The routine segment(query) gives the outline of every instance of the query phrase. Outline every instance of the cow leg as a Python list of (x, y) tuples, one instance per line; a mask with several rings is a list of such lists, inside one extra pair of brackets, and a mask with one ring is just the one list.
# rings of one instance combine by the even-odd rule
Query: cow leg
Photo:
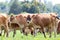
[(52, 31), (53, 27), (54, 24), (50, 24), (49, 27), (48, 26), (50, 37), (49, 35), (50, 39), (52, 35), (51, 36), (53, 29)]
[(56, 30), (58, 29), (54, 27), (54, 37), (56, 37), (57, 31)]
[(2, 31), (1, 30), (2, 30), (0, 25), (0, 36), (2, 35)]
[(4, 29), (4, 35), (2, 36), (5, 36), (5, 32), (6, 33)]
[(51, 39), (51, 27), (49, 27), (49, 32), (50, 36), (49, 36)]
[(0, 29), (0, 36), (2, 36), (2, 31)]
[(5, 27), (4, 32), (4, 36), (6, 33), (6, 37), (8, 37), (9, 32)]
[(54, 37), (56, 37), (57, 33), (57, 29), (58, 25), (57, 23), (54, 27)]
[(9, 30), (7, 29), (9, 29), (5, 24), (4, 27), (4, 37), (6, 33), (6, 37), (8, 37)]
[(23, 33), (22, 27), (20, 30), (21, 33)]
[(8, 37), (9, 33), (8, 34), (7, 32), (6, 37)]
[(4, 28), (4, 35), (3, 35), (4, 37), (6, 33), (7, 34), (6, 30)]
[(4, 35), (3, 35), (4, 37), (6, 33), (6, 37), (8, 37), (8, 33), (5, 29), (4, 31)]
[(56, 37), (57, 33), (58, 22), (57, 19), (54, 25), (54, 37)]
[(31, 35), (34, 35), (34, 31), (31, 31)]
[(37, 32), (38, 34), (39, 29), (36, 28), (34, 31), (34, 36), (36, 36)]
[(16, 31), (14, 28), (13, 37), (15, 37)]
[(19, 23), (20, 32), (23, 33), (23, 29), (22, 31), (23, 27), (21, 24), (20, 25)]
[(37, 32), (36, 33), (36, 29), (34, 29), (34, 34), (33, 32), (34, 36), (36, 36)]
[(45, 39), (46, 37), (45, 32), (43, 27), (42, 26), (42, 31), (44, 35)]

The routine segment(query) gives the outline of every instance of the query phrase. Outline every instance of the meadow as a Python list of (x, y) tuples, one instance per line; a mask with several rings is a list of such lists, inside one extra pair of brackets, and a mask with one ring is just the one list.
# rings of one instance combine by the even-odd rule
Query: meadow
[(0, 40), (60, 40), (60, 34), (56, 36), (58, 37), (55, 38), (53, 33), (52, 32), (52, 37), (50, 39), (49, 36), (50, 35), (46, 34), (47, 38), (44, 38), (43, 34), (39, 33), (37, 33), (37, 35), (35, 37), (29, 34), (27, 35), (29, 36), (23, 35), (19, 32), (21, 31), (16, 31), (16, 34), (14, 38), (13, 36), (13, 32), (11, 32), (9, 33), (9, 37), (1, 36), (0, 35)]

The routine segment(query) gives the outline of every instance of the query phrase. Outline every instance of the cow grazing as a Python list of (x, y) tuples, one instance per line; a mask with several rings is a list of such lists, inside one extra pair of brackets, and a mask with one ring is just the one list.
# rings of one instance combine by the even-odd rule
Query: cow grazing
[[(27, 19), (27, 22), (29, 20), (30, 23), (32, 23), (34, 27), (34, 28), (36, 30), (36, 28), (38, 28), (37, 26), (40, 26), (42, 30), (43, 33), (45, 38), (46, 36), (44, 31), (44, 28), (46, 28), (47, 27), (49, 29), (50, 36), (49, 37), (51, 37), (51, 29), (52, 29), (52, 26), (54, 28), (54, 33), (55, 35), (54, 36), (56, 36), (56, 28), (57, 28), (57, 24), (58, 24), (57, 21), (58, 21), (58, 18), (57, 15), (53, 13), (53, 14), (51, 13), (51, 14), (37, 14), (37, 15), (34, 15), (31, 17), (31, 20), (30, 19)], [(35, 32), (36, 33), (36, 31)], [(37, 25), (37, 26), (36, 25)]]

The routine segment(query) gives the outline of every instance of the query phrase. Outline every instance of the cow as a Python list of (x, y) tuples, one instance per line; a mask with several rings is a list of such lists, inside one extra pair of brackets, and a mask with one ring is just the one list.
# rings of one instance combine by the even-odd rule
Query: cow
[(6, 25), (7, 16), (9, 15), (6, 14), (0, 14), (0, 37), (2, 34), (2, 30), (4, 30), (4, 36), (5, 34), (8, 30), (8, 27)]
[[(10, 29), (14, 29), (14, 35), (13, 36), (14, 37), (15, 34), (15, 31), (16, 29), (14, 29), (15, 28), (15, 24), (18, 24), (19, 25), (19, 28), (22, 34), (23, 33), (23, 30), (22, 29), (24, 29), (25, 27), (27, 27), (26, 17), (20, 14), (16, 15), (16, 16), (12, 15), (7, 19), (7, 27), (9, 28), (9, 31), (10, 31)], [(10, 33), (8, 32), (7, 34)], [(14, 28), (12, 28), (14, 26)]]
[(60, 21), (59, 19), (57, 30), (57, 34), (60, 34)]
[(15, 23), (10, 23), (12, 24), (8, 23), (9, 30), (10, 31), (8, 32), (13, 31), (13, 38), (15, 36), (16, 32), (16, 30), (20, 30), (19, 25)]
[(57, 14), (53, 13), (49, 14), (40, 14), (34, 15), (31, 17), (27, 17), (30, 19), (27, 19), (27, 22), (33, 24), (33, 26), (35, 30), (34, 34), (35, 32), (36, 34), (36, 28), (38, 28), (37, 26), (41, 26), (39, 28), (41, 28), (45, 38), (46, 38), (45, 31), (44, 33), (44, 28), (48, 28), (49, 30), (50, 36), (48, 37), (51, 37), (51, 30), (53, 27), (54, 31), (54, 35), (55, 33), (54, 37), (56, 37), (56, 32), (58, 21), (57, 23), (58, 19)]

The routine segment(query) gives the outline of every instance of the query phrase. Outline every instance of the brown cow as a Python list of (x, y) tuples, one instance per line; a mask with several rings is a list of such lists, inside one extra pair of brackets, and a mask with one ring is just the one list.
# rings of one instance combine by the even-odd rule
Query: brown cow
[[(57, 23), (57, 19), (58, 18), (56, 14), (37, 14), (37, 15), (33, 15), (30, 21), (29, 19), (27, 19), (27, 22), (29, 20), (29, 23), (32, 23), (33, 24), (34, 28), (36, 30), (36, 28), (39, 28), (37, 27), (39, 25), (41, 28), (45, 38), (47, 36), (45, 35), (44, 28), (46, 28), (46, 27), (49, 28), (50, 37), (51, 37), (51, 29), (52, 29), (52, 26), (54, 28), (54, 33), (55, 35), (54, 36), (56, 36), (56, 29), (57, 27), (54, 27), (57, 26), (58, 23)], [(38, 25), (36, 26), (36, 25)], [(36, 31), (35, 32), (36, 33)]]
[(60, 34), (60, 19), (58, 25), (57, 30), (57, 34)]
[[(21, 31), (23, 33), (27, 35), (29, 33), (33, 34), (34, 29), (33, 28), (32, 26), (31, 28), (31, 23), (29, 26), (29, 22), (28, 24), (27, 19), (29, 19), (30, 21), (29, 15), (32, 16), (34, 14), (19, 14), (15, 16), (13, 15), (11, 15), (10, 19), (8, 19), (11, 27), (12, 27), (11, 23), (15, 23), (18, 24)], [(28, 32), (29, 30), (31, 32)], [(27, 29), (28, 31), (26, 31)], [(27, 18), (27, 17), (28, 17), (28, 18)]]
[(8, 27), (6, 26), (7, 14), (0, 14), (0, 36), (2, 33), (2, 29), (4, 29), (4, 36), (7, 31), (8, 31)]
[(15, 23), (11, 23), (11, 26), (10, 24), (8, 25), (10, 32), (11, 30), (15, 32), (13, 32), (13, 38), (15, 36), (16, 32), (16, 30), (20, 30), (19, 25)]
[[(10, 31), (10, 27), (11, 27), (11, 30), (13, 26), (16, 26), (14, 24), (18, 24), (19, 26), (20, 31), (23, 33), (23, 30), (22, 29), (24, 29), (25, 27), (27, 27), (27, 22), (26, 22), (26, 18), (25, 18), (26, 17), (20, 14), (15, 16), (14, 15), (11, 15), (10, 18), (9, 17), (7, 21), (9, 22), (7, 24), (9, 24), (9, 25), (7, 25), (9, 27), (9, 31)], [(11, 26), (9, 27), (9, 26)], [(11, 24), (12, 24), (12, 25)], [(12, 25), (13, 25), (13, 26)], [(14, 27), (15, 28), (15, 27)], [(15, 29), (16, 30), (16, 29)], [(8, 34), (8, 33), (7, 34)], [(14, 36), (13, 37), (14, 37)]]

